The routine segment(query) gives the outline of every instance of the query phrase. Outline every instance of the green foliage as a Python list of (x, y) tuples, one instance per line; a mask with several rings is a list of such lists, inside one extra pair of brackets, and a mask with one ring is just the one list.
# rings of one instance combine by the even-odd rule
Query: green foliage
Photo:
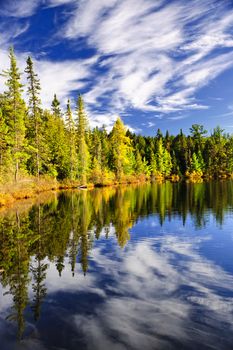
[(112, 161), (112, 169), (115, 171), (117, 180), (119, 180), (126, 174), (130, 173), (133, 166), (132, 161), (131, 155), (132, 149), (130, 137), (126, 136), (126, 130), (122, 121), (119, 117), (115, 123), (113, 127), (112, 131), (110, 135), (111, 153)]
[(72, 114), (70, 103), (68, 99), (67, 106), (66, 115), (65, 117), (66, 135), (68, 142), (68, 149), (69, 147), (68, 154), (68, 161), (69, 165), (68, 176), (69, 177), (71, 181), (76, 179), (77, 175), (77, 161), (76, 142), (76, 138), (75, 125)]
[(190, 135), (186, 136), (181, 129), (177, 136), (170, 135), (168, 130), (164, 136), (159, 128), (154, 136), (137, 135), (127, 130), (122, 120), (118, 118), (113, 126), (112, 130), (109, 134), (104, 127), (90, 130), (82, 96), (78, 95), (74, 119), (69, 99), (67, 105), (66, 111), (63, 115), (60, 102), (55, 93), (51, 106), (51, 111), (43, 110), (40, 95), (40, 81), (34, 70), (34, 66), (31, 57), (27, 57), (27, 65), (25, 71), (28, 82), (27, 86), (28, 106), (22, 97), (23, 89), (21, 78), (13, 48), (9, 50), (10, 68), (2, 74), (6, 79), (7, 90), (0, 95), (0, 183), (18, 181), (20, 177), (36, 175), (39, 180), (40, 175), (48, 175), (59, 180), (69, 179), (72, 183), (76, 182), (81, 185), (85, 185), (90, 182), (97, 184), (110, 184), (116, 182), (139, 181), (150, 177), (155, 178), (167, 178), (173, 175), (179, 176), (196, 176), (221, 177), (232, 176), (233, 170), (233, 145), (232, 136), (225, 134), (221, 127), (216, 127), (211, 135), (207, 137), (207, 132), (202, 125), (193, 124), (190, 130)]
[(78, 167), (77, 171), (79, 180), (80, 179), (81, 184), (86, 184), (88, 175), (89, 175), (90, 159), (89, 146), (88, 148), (87, 140), (88, 124), (85, 112), (84, 103), (83, 99), (81, 95), (79, 95), (77, 103), (77, 126), (76, 124), (77, 132), (77, 159)]
[(56, 94), (54, 94), (54, 98), (52, 102), (51, 107), (52, 111), (55, 116), (60, 117), (62, 116), (62, 113), (60, 107), (60, 103), (58, 99), (57, 98)]
[(41, 107), (40, 92), (41, 88), (40, 86), (40, 82), (37, 75), (34, 71), (33, 62), (30, 55), (27, 60), (27, 65), (25, 71), (27, 73), (28, 87), (27, 92), (29, 100), (28, 111), (29, 109), (28, 132), (28, 138), (30, 142), (34, 148), (34, 152), (32, 152), (32, 156), (30, 160), (30, 164), (29, 166), (33, 174), (36, 174), (39, 179), (42, 164), (41, 166), (42, 156), (41, 152), (43, 140), (42, 110)]
[(9, 53), (10, 64), (10, 68), (5, 71), (3, 75), (7, 78), (6, 82), (7, 90), (5, 93), (5, 97), (2, 103), (3, 110), (1, 113), (5, 120), (2, 120), (1, 124), (3, 134), (7, 134), (6, 125), (8, 128), (8, 142), (10, 146), (11, 154), (11, 158), (13, 163), (14, 169), (14, 178), (16, 182), (18, 181), (20, 170), (24, 169), (25, 163), (27, 159), (27, 155), (25, 151), (26, 142), (25, 135), (26, 129), (25, 125), (26, 109), (26, 105), (22, 97), (23, 87), (21, 83), (21, 74), (17, 66), (17, 63), (13, 48), (10, 48)]

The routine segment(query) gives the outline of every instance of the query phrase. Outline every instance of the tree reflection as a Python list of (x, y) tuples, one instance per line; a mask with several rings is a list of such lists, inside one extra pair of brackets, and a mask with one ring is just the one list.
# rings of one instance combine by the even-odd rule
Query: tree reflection
[[(233, 205), (233, 181), (215, 182), (206, 183), (179, 183), (173, 184), (169, 182), (124, 186), (112, 188), (96, 189), (92, 191), (65, 192), (50, 202), (32, 206), (29, 211), (15, 210), (0, 215), (0, 280), (3, 286), (12, 297), (12, 307), (6, 319), (17, 322), (17, 338), (22, 339), (25, 326), (25, 308), (30, 305), (35, 321), (39, 319), (41, 312), (41, 306), (47, 295), (46, 278), (49, 263), (54, 263), (58, 273), (61, 277), (67, 260), (73, 277), (80, 268), (85, 276), (88, 272), (90, 252), (95, 240), (107, 238), (114, 233), (119, 247), (124, 248), (130, 238), (130, 229), (140, 218), (153, 214), (158, 218), (159, 224), (163, 225), (165, 220), (172, 220), (176, 217), (182, 218), (184, 226), (189, 215), (197, 228), (205, 227), (211, 212), (219, 226), (223, 224), (225, 215)], [(28, 295), (28, 288), (31, 281), (32, 295), (30, 301)]]
[(32, 287), (34, 294), (32, 306), (35, 322), (39, 319), (40, 315), (40, 311), (42, 302), (46, 295), (47, 290), (45, 286), (46, 275), (46, 271), (48, 267), (48, 264), (42, 262), (45, 257), (43, 250), (43, 246), (42, 242), (43, 238), (43, 233), (41, 230), (41, 206), (39, 203), (38, 208), (35, 208), (35, 214), (34, 219), (32, 222), (32, 226), (35, 226), (34, 231), (38, 236), (38, 240), (35, 241), (34, 247), (35, 255), (35, 259), (34, 263), (31, 263), (30, 271), (31, 271), (33, 280)]

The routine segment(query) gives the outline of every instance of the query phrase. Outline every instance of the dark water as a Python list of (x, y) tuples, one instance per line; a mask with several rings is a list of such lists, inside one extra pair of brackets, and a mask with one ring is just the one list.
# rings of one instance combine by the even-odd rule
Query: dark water
[(233, 181), (196, 184), (156, 184), (63, 193), (47, 202), (29, 207), (14, 208), (0, 216), (0, 282), (0, 350), (74, 349), (109, 350), (148, 349), (233, 349)]

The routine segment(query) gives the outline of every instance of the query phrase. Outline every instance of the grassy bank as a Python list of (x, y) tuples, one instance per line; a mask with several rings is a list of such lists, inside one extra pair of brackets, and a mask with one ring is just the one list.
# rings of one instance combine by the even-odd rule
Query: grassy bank
[[(11, 206), (14, 202), (19, 200), (37, 197), (39, 194), (50, 191), (54, 191), (63, 190), (83, 188), (87, 189), (91, 189), (95, 187), (117, 186), (119, 185), (136, 184), (143, 183), (149, 181), (163, 182), (164, 180), (168, 180), (172, 182), (178, 182), (184, 180), (192, 182), (201, 182), (204, 180), (210, 180), (214, 178), (210, 176), (206, 177), (201, 174), (187, 174), (184, 178), (177, 175), (173, 175), (166, 178), (164, 176), (160, 175), (150, 177), (145, 175), (133, 176), (123, 176), (120, 180), (116, 180), (108, 181), (104, 180), (97, 183), (89, 183), (84, 185), (77, 181), (63, 180), (65, 181), (60, 182), (50, 177), (44, 177), (39, 179), (39, 182), (37, 178), (31, 178), (21, 179), (18, 183), (13, 182), (0, 185), (0, 207)], [(218, 178), (224, 179), (233, 178), (232, 176), (222, 176)]]
[(0, 207), (7, 206), (11, 206), (15, 201), (24, 199), (31, 198), (38, 196), (38, 194), (49, 191), (56, 191), (64, 189), (71, 189), (86, 188), (90, 189), (95, 187), (112, 186), (120, 184), (135, 183), (143, 182), (147, 180), (145, 177), (141, 178), (125, 178), (120, 181), (105, 182), (96, 184), (90, 183), (83, 185), (78, 181), (74, 181), (66, 180), (59, 182), (55, 179), (49, 177), (45, 177), (39, 179), (33, 178), (21, 179), (18, 183), (13, 182), (0, 185)]
[(54, 191), (62, 189), (75, 188), (79, 187), (79, 183), (75, 182), (68, 182), (60, 183), (56, 180), (48, 177), (44, 177), (39, 180), (34, 178), (21, 179), (20, 181), (16, 183), (14, 182), (0, 185), (0, 207), (5, 206), (9, 206), (13, 203), (18, 200), (36, 197), (40, 193), (48, 191)]

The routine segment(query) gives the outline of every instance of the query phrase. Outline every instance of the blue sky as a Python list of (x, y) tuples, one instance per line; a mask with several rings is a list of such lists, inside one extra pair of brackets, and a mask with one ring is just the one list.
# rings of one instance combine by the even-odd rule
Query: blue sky
[[(14, 45), (20, 69), (24, 71), (26, 58), (29, 53), (34, 59), (36, 69), (41, 79), (42, 91), (42, 100), (45, 107), (49, 107), (55, 92), (64, 107), (67, 99), (71, 98), (74, 103), (78, 93), (83, 94), (91, 126), (100, 126), (104, 124), (110, 128), (119, 114), (133, 131), (152, 136), (158, 128), (176, 133), (182, 128), (186, 133), (194, 122), (202, 124), (210, 131), (217, 125), (221, 125), (227, 132), (233, 133), (233, 0), (53, 0), (0, 0), (0, 68), (5, 69), (8, 65), (7, 49), (10, 45)], [(0, 92), (4, 87), (4, 79), (0, 77)]]

